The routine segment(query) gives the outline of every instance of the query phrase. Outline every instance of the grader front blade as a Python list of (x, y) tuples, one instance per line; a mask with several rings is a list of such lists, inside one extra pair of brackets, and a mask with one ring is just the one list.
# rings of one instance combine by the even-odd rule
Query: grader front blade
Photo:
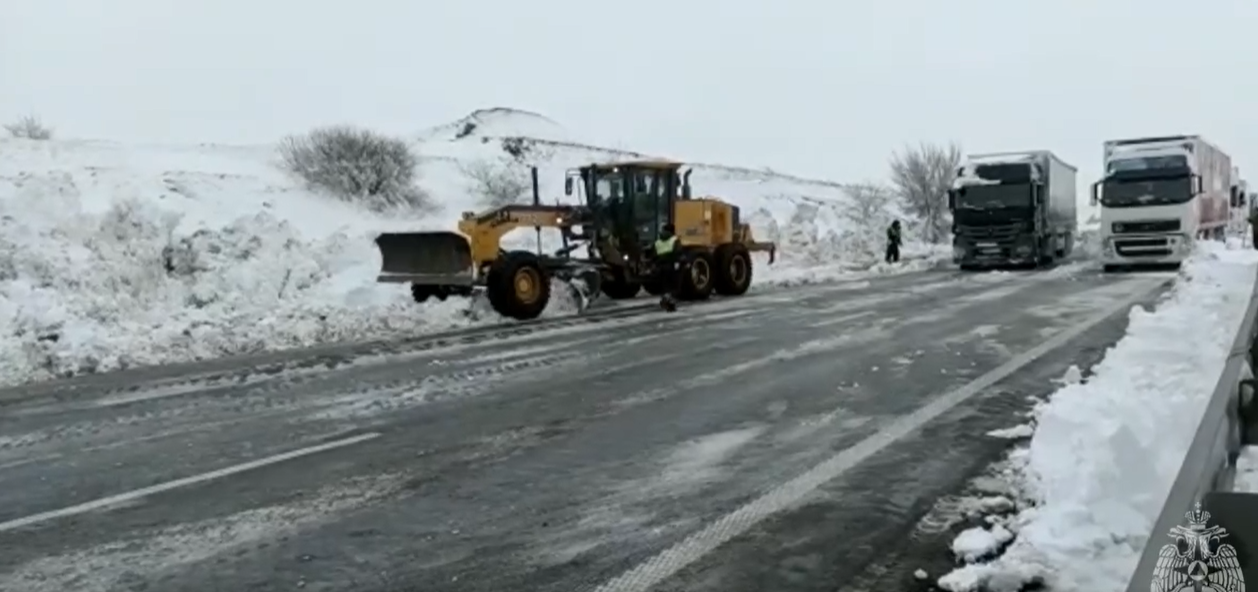
[(475, 278), (469, 240), (459, 233), (444, 231), (429, 232), (387, 233), (379, 235), (375, 241), (382, 257), (382, 267), (377, 282), (408, 283), (423, 285), (466, 286), (473, 284)]

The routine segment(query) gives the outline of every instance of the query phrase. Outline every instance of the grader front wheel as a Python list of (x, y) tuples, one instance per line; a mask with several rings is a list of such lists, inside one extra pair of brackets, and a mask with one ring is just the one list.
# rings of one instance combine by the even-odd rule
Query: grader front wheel
[(708, 252), (695, 250), (684, 254), (683, 264), (680, 273), (679, 297), (684, 300), (695, 301), (709, 299), (714, 287), (714, 278), (713, 259)]
[(537, 319), (547, 306), (550, 295), (550, 277), (535, 254), (525, 251), (513, 251), (505, 254), (492, 265), (487, 278), (486, 285), (487, 297), (494, 310), (504, 316), (520, 320)]

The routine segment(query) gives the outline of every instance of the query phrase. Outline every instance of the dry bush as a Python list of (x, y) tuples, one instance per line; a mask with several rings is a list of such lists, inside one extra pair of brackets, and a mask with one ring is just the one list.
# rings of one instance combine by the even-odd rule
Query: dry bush
[(35, 140), (50, 140), (53, 136), (53, 129), (45, 126), (37, 116), (32, 115), (28, 115), (12, 123), (4, 125), (4, 129), (14, 138), (21, 138)]
[(947, 194), (962, 158), (961, 147), (955, 143), (940, 145), (924, 143), (915, 148), (907, 146), (904, 151), (893, 154), (890, 164), (891, 170), (891, 182), (902, 200), (907, 212), (921, 219), (925, 235), (922, 239), (934, 243), (943, 242), (949, 234), (950, 217), (947, 207)]
[(399, 206), (426, 207), (431, 205), (425, 192), (417, 186), (419, 159), (405, 140), (350, 126), (334, 126), (315, 129), (307, 134), (285, 138), (278, 147), (283, 166), (313, 188), (325, 190), (344, 200), (363, 204), (372, 209), (380, 210)]
[(511, 159), (479, 160), (459, 166), (461, 171), (468, 181), (469, 189), (484, 206), (491, 207), (499, 207), (525, 201), (531, 194), (532, 181), (529, 168)]

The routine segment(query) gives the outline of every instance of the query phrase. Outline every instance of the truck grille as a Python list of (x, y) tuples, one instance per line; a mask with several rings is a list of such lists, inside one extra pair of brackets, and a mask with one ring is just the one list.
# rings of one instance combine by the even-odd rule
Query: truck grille
[(977, 242), (991, 242), (1004, 243), (1013, 241), (1018, 235), (1024, 232), (1024, 227), (1020, 224), (1005, 224), (1003, 225), (975, 226), (957, 225), (954, 229), (955, 236)]
[(1111, 227), (1114, 234), (1128, 234), (1151, 233), (1176, 232), (1180, 231), (1180, 221), (1176, 219), (1174, 220), (1138, 221), (1122, 222), (1114, 222)]
[(1167, 238), (1144, 238), (1142, 239), (1114, 239), (1114, 247), (1118, 255), (1125, 257), (1161, 257), (1171, 255), (1172, 251)]

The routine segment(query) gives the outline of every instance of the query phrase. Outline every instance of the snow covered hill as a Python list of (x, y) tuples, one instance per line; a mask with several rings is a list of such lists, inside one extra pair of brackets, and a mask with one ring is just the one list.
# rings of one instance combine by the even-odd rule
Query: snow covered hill
[[(466, 303), (413, 303), (404, 286), (375, 284), (379, 261), (371, 238), (384, 230), (450, 228), (463, 211), (482, 208), (468, 193), (467, 163), (502, 158), (506, 139), (529, 152), (521, 161), (540, 167), (545, 198), (562, 198), (563, 169), (632, 153), (587, 145), (546, 117), (508, 109), (477, 111), (464, 119), (424, 131), (414, 139), (423, 160), (421, 185), (442, 206), (437, 211), (379, 214), (309, 192), (277, 167), (275, 146), (192, 146), (126, 145), (101, 141), (0, 139), (0, 375), (6, 383), (326, 342), (406, 335), (501, 319), (469, 320), (460, 314)], [(814, 280), (875, 264), (882, 224), (898, 212), (881, 208), (873, 221), (856, 210), (840, 184), (751, 169), (707, 165), (698, 167), (692, 179), (699, 194), (716, 194), (742, 206), (761, 237), (781, 242), (782, 263), (757, 269), (757, 284)], [(910, 243), (907, 254), (920, 256), (928, 251)], [(531, 246), (532, 235), (517, 238)]]

